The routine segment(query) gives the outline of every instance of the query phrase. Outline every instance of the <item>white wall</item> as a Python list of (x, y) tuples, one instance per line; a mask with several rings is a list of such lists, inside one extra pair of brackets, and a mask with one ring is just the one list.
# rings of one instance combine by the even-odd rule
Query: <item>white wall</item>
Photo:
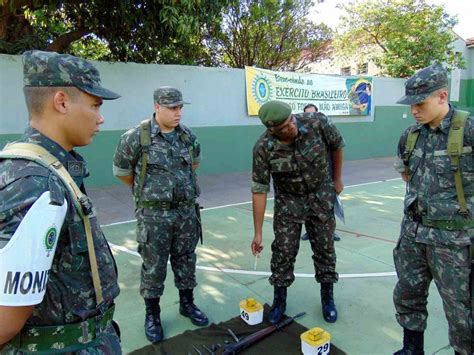
[[(185, 100), (192, 103), (186, 106), (183, 115), (183, 123), (191, 127), (250, 125), (260, 125), (258, 117), (248, 117), (246, 111), (245, 84), (244, 69), (207, 68), (203, 67), (168, 65), (94, 62), (100, 72), (104, 86), (121, 94), (123, 98), (103, 104), (102, 112), (106, 120), (103, 130), (120, 130), (127, 129), (137, 124), (153, 112), (153, 92), (157, 87), (165, 85), (175, 86), (181, 90)], [(27, 125), (27, 113), (23, 96), (23, 77), (21, 56), (0, 55), (0, 134), (22, 133)], [(332, 118), (334, 122), (357, 122), (372, 121), (376, 105), (394, 105), (396, 100), (403, 95), (403, 80), (374, 77), (372, 116), (337, 116)]]
[[(183, 114), (183, 123), (192, 127), (211, 126), (254, 125), (260, 124), (258, 118), (246, 116), (245, 83), (243, 70), (170, 65), (94, 62), (95, 66), (99, 69), (104, 87), (111, 89), (122, 95), (120, 99), (104, 103), (102, 112), (106, 120), (102, 129), (109, 130), (125, 129), (137, 124), (153, 112), (153, 92), (157, 87), (166, 85), (178, 87), (182, 92), (184, 99), (192, 104), (185, 107)], [(23, 77), (21, 56), (0, 55), (0, 134), (22, 133), (27, 124), (27, 114), (23, 94)]]

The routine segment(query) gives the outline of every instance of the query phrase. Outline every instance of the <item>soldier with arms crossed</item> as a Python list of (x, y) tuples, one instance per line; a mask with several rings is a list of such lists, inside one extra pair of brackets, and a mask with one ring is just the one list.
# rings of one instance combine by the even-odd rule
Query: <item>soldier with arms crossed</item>
[(114, 157), (113, 170), (115, 176), (132, 188), (136, 204), (138, 250), (143, 259), (140, 292), (145, 301), (146, 312), (145, 321), (145, 334), (150, 342), (155, 343), (164, 339), (160, 316), (160, 298), (163, 293), (167, 269), (167, 263), (169, 258), (175, 278), (175, 284), (179, 291), (180, 313), (199, 326), (208, 325), (208, 319), (193, 302), (193, 290), (197, 285), (195, 276), (196, 260), (195, 251), (199, 237), (200, 224), (194, 199), (200, 194), (195, 173), (200, 161), (200, 146), (195, 135), (185, 126), (180, 123), (182, 110), (184, 102), (180, 91), (171, 87), (161, 87), (154, 92), (155, 111), (153, 116), (125, 133), (121, 138)]
[(424, 354), (424, 332), (427, 322), (427, 300), (430, 283), (434, 279), (442, 300), (449, 327), (449, 340), (456, 354), (472, 355), (472, 342), (470, 284), (471, 262), (470, 245), (474, 232), (473, 209), (474, 197), (474, 170), (472, 150), (474, 139), (474, 121), (467, 112), (455, 110), (448, 102), (448, 87), (447, 71), (440, 65), (436, 64), (421, 70), (407, 80), (405, 90), (406, 94), (397, 103), (409, 105), (417, 122), (405, 130), (400, 139), (397, 160), (395, 166), (407, 183), (407, 189), (404, 204), (404, 214), (399, 241), (394, 251), (394, 261), (398, 276), (398, 282), (394, 291), (394, 299), (397, 320), (404, 330), (403, 348), (394, 354), (401, 355), (413, 355)]
[[(294, 265), (299, 247), (302, 226), (304, 222), (312, 249), (316, 281), (321, 283), (321, 297), (323, 316), (327, 322), (336, 322), (337, 313), (333, 298), (333, 284), (338, 281), (333, 235), (335, 227), (335, 220), (333, 210), (336, 197), (343, 189), (341, 176), (342, 170), (344, 141), (336, 127), (322, 113), (292, 115), (290, 106), (280, 101), (271, 101), (264, 104), (259, 111), (259, 117), (267, 129), (255, 144), (253, 152), (252, 190), (253, 198), (254, 238), (250, 247), (255, 256), (262, 248), (262, 228), (270, 179), (272, 179), (275, 193), (274, 219), (273, 226), (275, 238), (272, 244), (271, 275), (269, 282), (274, 286), (274, 299), (269, 318), (270, 322), (276, 323), (280, 320), (286, 309), (287, 288), (294, 282)], [(333, 171), (330, 173), (329, 153), (333, 162)]]
[(25, 352), (95, 354), (121, 354), (118, 326), (113, 322), (114, 300), (119, 294), (115, 261), (97, 219), (95, 210), (85, 192), (83, 181), (88, 176), (85, 161), (73, 148), (90, 144), (104, 120), (99, 111), (104, 99), (118, 99), (119, 95), (102, 87), (97, 69), (85, 60), (68, 55), (30, 50), (24, 54), (24, 90), (29, 116), (29, 126), (20, 142), (8, 145), (0, 154), (0, 354), (20, 354)]

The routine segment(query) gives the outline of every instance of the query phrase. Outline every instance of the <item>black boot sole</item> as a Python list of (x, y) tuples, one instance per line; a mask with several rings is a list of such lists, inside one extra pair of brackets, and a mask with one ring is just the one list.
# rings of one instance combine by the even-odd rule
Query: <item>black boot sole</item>
[(163, 332), (162, 332), (160, 337), (152, 336), (148, 335), (145, 330), (145, 335), (147, 339), (150, 343), (156, 344), (161, 342), (164, 338), (164, 336)]
[(161, 337), (161, 338), (157, 340), (153, 338), (152, 338), (145, 334), (148, 341), (153, 344), (157, 344), (161, 342), (162, 341), (164, 337)]
[(183, 316), (190, 319), (191, 321), (194, 325), (202, 327), (202, 326), (206, 326), (209, 324), (209, 320), (205, 320), (200, 322), (201, 321), (198, 321), (190, 315), (184, 312), (180, 309), (179, 313)]

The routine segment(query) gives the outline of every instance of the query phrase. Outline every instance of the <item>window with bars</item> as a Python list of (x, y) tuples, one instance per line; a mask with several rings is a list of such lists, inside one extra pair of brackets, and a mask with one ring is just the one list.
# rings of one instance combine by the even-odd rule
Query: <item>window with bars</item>
[(360, 74), (367, 74), (368, 72), (368, 63), (362, 63), (364, 64), (359, 64), (357, 69), (357, 73)]
[(347, 76), (351, 75), (351, 67), (349, 66), (345, 67), (342, 67), (340, 70), (340, 74), (343, 75), (347, 75)]

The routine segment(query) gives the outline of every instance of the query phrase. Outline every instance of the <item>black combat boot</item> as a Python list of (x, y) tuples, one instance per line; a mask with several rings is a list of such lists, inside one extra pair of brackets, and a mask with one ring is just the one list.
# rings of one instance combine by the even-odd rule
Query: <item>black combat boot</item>
[(163, 338), (163, 330), (161, 325), (160, 312), (160, 307), (159, 303), (161, 298), (153, 298), (147, 299), (145, 298), (146, 313), (145, 318), (145, 325), (144, 323), (146, 337), (151, 343), (155, 343), (160, 342)]
[(269, 313), (269, 322), (273, 324), (278, 323), (281, 319), (286, 309), (287, 289), (286, 287), (282, 287), (274, 286), (274, 298), (272, 306)]
[(394, 353), (394, 355), (424, 355), (424, 332), (413, 331), (403, 327), (404, 331), (403, 348), (400, 350)]
[(207, 317), (193, 302), (193, 289), (187, 289), (185, 290), (179, 290), (180, 306), (179, 310), (180, 314), (186, 317), (190, 318), (192, 323), (198, 326), (203, 326), (207, 325), (209, 321)]
[(332, 323), (336, 322), (337, 318), (337, 310), (334, 302), (333, 295), (333, 283), (321, 283), (321, 298), (322, 310), (323, 316), (326, 322)]

